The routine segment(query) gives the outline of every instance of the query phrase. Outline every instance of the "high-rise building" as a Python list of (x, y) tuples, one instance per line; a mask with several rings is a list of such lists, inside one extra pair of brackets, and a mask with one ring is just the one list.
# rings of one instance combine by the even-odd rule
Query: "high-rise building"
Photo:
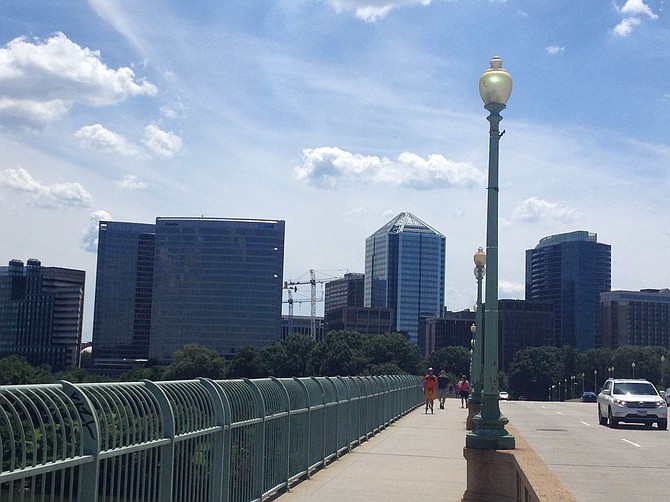
[(600, 312), (600, 292), (611, 290), (611, 245), (597, 242), (597, 234), (584, 231), (576, 231), (542, 238), (535, 248), (526, 251), (526, 300), (541, 301), (552, 301), (554, 306), (554, 345), (559, 346), (568, 344), (581, 351), (600, 346), (601, 319)]
[(657, 346), (670, 348), (670, 289), (644, 289), (639, 291), (623, 291), (619, 290), (606, 292), (600, 294), (602, 313), (602, 346), (613, 349), (627, 345)]
[(155, 225), (112, 222), (100, 222), (100, 230), (93, 340), (94, 367), (110, 373), (124, 371), (138, 361), (149, 359), (165, 363), (170, 361), (174, 352), (189, 343), (197, 343), (229, 357), (244, 346), (262, 348), (278, 340), (281, 333), (281, 299), (284, 246), (284, 222), (277, 220), (260, 220), (213, 218), (157, 218)]
[(394, 330), (406, 334), (410, 341), (417, 343), (420, 316), (435, 316), (441, 313), (444, 305), (446, 238), (409, 212), (402, 212), (366, 239), (364, 301), (365, 307), (394, 308)]
[(149, 224), (108, 221), (100, 221), (99, 226), (94, 318), (92, 333), (93, 349), (93, 367), (98, 371), (114, 375), (126, 371), (136, 364), (146, 362), (149, 357), (149, 349), (153, 283), (155, 225)]
[(78, 366), (82, 331), (85, 279), (85, 271), (56, 267), (43, 267), (38, 259), (29, 259), (25, 267), (21, 260), (11, 260), (8, 267), (0, 267), (0, 357), (16, 354), (25, 357), (31, 365), (48, 364), (54, 370), (62, 370), (69, 366)]

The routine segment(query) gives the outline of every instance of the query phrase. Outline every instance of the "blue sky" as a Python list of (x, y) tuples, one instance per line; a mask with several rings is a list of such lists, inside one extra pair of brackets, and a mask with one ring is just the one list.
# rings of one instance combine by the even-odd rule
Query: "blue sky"
[[(485, 242), (488, 123), (478, 91), (478, 80), (493, 55), (501, 56), (515, 83), (501, 127), (507, 131), (500, 144), (500, 297), (523, 298), (525, 252), (547, 235), (582, 229), (598, 234), (598, 240), (612, 245), (612, 289), (670, 288), (670, 273), (664, 257), (670, 243), (668, 188), (670, 97), (670, 28), (663, 1), (409, 0), (235, 0), (198, 2), (131, 0), (48, 1), (4, 0), (0, 13), (0, 262), (38, 257), (44, 265), (84, 269), (88, 273), (84, 338), (91, 338), (98, 219), (154, 223), (156, 216), (195, 216), (286, 219), (285, 280), (305, 281), (311, 268), (324, 277), (364, 271), (364, 239), (403, 210), (411, 212), (447, 236), (446, 305), (453, 310), (472, 307), (476, 294), (472, 256)], [(296, 314), (309, 315), (309, 305), (297, 305)]]

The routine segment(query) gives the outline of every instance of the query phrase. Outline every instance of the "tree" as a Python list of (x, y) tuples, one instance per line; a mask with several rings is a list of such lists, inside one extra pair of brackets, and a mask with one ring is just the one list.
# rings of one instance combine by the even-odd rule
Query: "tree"
[(164, 380), (177, 380), (192, 379), (200, 377), (215, 379), (225, 379), (227, 375), (227, 365), (225, 360), (217, 351), (203, 347), (197, 344), (187, 344), (181, 349), (176, 351), (173, 357), (172, 363), (167, 367), (163, 376)]
[(413, 374), (422, 374), (422, 358), (417, 345), (412, 343), (402, 333), (389, 333), (370, 337), (367, 344), (367, 357), (370, 365), (378, 367), (382, 365), (389, 364), (388, 368), (397, 367), (400, 373)]
[(552, 346), (543, 346), (541, 347), (529, 347), (518, 352), (511, 363), (508, 375), (511, 392), (516, 396), (523, 395), (532, 400), (542, 400), (547, 398), (551, 386), (564, 379), (563, 350)]
[(0, 385), (12, 385), (41, 384), (54, 383), (56, 379), (52, 376), (49, 366), (43, 366), (35, 368), (30, 365), (24, 357), (12, 355), (0, 360)]
[(369, 366), (369, 362), (366, 353), (367, 337), (355, 331), (331, 331), (314, 349), (311, 353), (308, 369), (309, 373), (316, 376), (350, 376), (366, 374)]
[[(461, 375), (470, 376), (470, 369), (471, 355), (469, 350), (462, 346), (449, 346), (437, 350), (430, 355), (427, 362), (429, 366), (434, 368), (435, 372), (439, 373), (442, 369), (446, 370), (452, 383), (457, 382)], [(426, 372), (427, 368), (423, 368), (421, 375)]]
[(247, 378), (251, 379), (268, 377), (270, 372), (267, 363), (263, 359), (260, 352), (250, 346), (246, 346), (237, 352), (231, 362), (229, 374), (229, 378)]
[(289, 377), (297, 377), (310, 376), (307, 369), (310, 356), (316, 345), (316, 342), (310, 336), (297, 334), (293, 334), (284, 341), (279, 344), (283, 351), (285, 356), (282, 361), (277, 361), (277, 367), (274, 369), (278, 370), (276, 376)]

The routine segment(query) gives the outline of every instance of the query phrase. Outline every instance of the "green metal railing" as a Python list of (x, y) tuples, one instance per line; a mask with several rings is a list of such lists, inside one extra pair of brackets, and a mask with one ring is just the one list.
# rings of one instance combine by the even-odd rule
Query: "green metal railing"
[(372, 436), (423, 402), (421, 377), (405, 375), (359, 377), (325, 377), (214, 381), (206, 379), (184, 381), (89, 384), (73, 384), (63, 381), (52, 385), (0, 386), (0, 448), (1, 454), (0, 501), (157, 502), (236, 502), (257, 501), (286, 488)]

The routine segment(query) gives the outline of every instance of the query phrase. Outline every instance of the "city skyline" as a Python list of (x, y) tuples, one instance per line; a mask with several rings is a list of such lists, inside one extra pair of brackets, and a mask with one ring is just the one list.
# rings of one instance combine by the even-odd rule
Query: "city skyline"
[[(150, 222), (161, 215), (280, 219), (286, 221), (285, 279), (297, 280), (311, 269), (364, 271), (365, 238), (400, 211), (416, 213), (447, 237), (445, 306), (454, 311), (472, 307), (476, 294), (472, 257), (478, 246), (485, 246), (486, 180), (488, 125), (476, 84), (492, 56), (499, 55), (514, 79), (514, 89), (500, 127), (507, 131), (500, 144), (500, 298), (524, 298), (524, 253), (544, 236), (579, 230), (592, 231), (612, 246), (612, 289), (635, 290), (670, 286), (670, 270), (651, 265), (659, 250), (670, 246), (670, 227), (667, 222), (670, 149), (664, 129), (670, 109), (670, 90), (663, 72), (668, 67), (670, 34), (663, 1), (567, 2), (427, 0), (302, 0), (203, 2), (188, 7), (176, 0), (162, 2), (98, 0), (50, 3), (10, 0), (4, 4), (0, 25), (0, 198), (3, 209), (0, 262), (35, 257), (46, 265), (82, 269), (87, 275), (83, 340), (91, 339), (98, 220)], [(303, 304), (294, 314), (305, 314), (310, 307)]]

